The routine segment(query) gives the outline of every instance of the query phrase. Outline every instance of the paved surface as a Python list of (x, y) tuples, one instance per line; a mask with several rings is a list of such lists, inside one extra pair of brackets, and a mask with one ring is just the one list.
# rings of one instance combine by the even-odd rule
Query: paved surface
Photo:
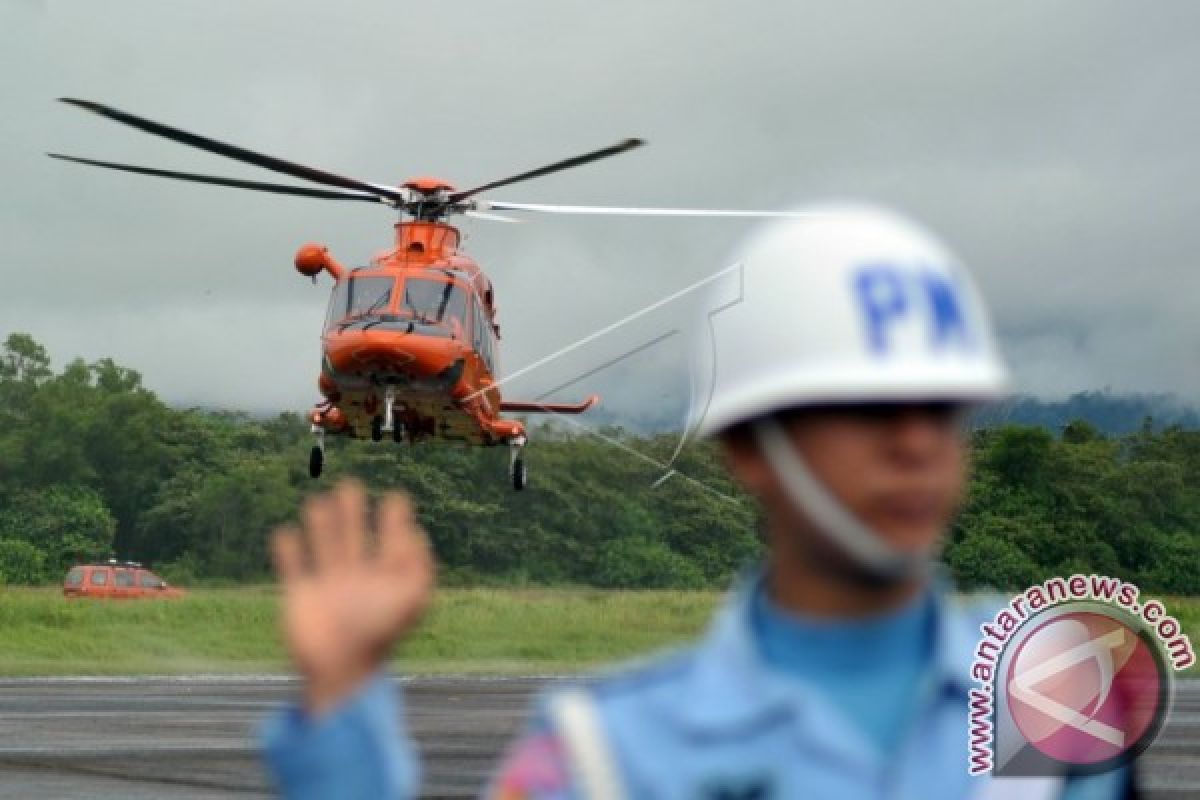
[[(0, 798), (168, 798), (269, 797), (271, 793), (254, 747), (253, 728), (266, 712), (294, 694), (297, 685), (286, 679), (67, 679), (59, 680), (0, 680)], [(407, 681), (410, 725), (421, 745), (426, 774), (425, 797), (473, 797), (489, 775), (504, 745), (520, 730), (531, 694), (545, 679), (444, 678)], [(1179, 684), (1175, 707), (1164, 734), (1140, 761), (1143, 786), (1150, 800), (1177, 800), (1200, 797), (1200, 680)]]

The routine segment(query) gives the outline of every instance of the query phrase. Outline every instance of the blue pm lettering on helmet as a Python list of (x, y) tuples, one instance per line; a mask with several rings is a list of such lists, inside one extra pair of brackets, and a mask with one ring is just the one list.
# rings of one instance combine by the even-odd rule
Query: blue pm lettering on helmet
[(920, 277), (925, 289), (929, 303), (933, 325), (931, 346), (936, 349), (942, 348), (953, 340), (966, 349), (972, 348), (973, 342), (965, 317), (958, 287), (948, 275), (924, 270)]
[(859, 269), (854, 278), (854, 286), (866, 320), (868, 337), (872, 351), (880, 355), (888, 351), (887, 327), (894, 320), (907, 314), (908, 306), (907, 294), (899, 271), (889, 265), (874, 265)]
[(865, 265), (853, 274), (853, 289), (864, 319), (869, 347), (875, 355), (887, 355), (891, 344), (890, 331), (895, 324), (910, 317), (915, 312), (924, 312), (930, 329), (928, 342), (931, 349), (940, 350), (953, 342), (966, 350), (974, 346), (959, 288), (951, 276), (933, 270), (908, 268), (886, 263)]

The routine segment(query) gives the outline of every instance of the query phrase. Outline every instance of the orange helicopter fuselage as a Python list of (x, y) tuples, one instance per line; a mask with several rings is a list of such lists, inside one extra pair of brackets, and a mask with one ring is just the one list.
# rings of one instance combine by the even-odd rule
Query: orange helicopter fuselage
[(392, 394), (395, 419), (410, 442), (427, 436), (490, 446), (526, 435), (521, 421), (501, 419), (501, 395), (496, 386), (498, 339), (492, 284), (476, 262), (458, 251), (459, 231), (443, 222), (415, 220), (396, 223), (395, 247), (375, 257), (369, 266), (350, 270), (337, 263), (321, 245), (304, 245), (296, 256), (296, 268), (311, 277), (327, 270), (336, 281), (322, 339), (322, 368), (318, 385), (326, 401), (311, 412), (312, 422), (328, 433), (363, 437), (382, 414), (388, 393)]

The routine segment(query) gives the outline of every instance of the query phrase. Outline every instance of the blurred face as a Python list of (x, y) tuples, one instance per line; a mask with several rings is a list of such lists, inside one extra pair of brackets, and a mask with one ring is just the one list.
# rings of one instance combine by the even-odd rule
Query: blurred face
[[(815, 476), (848, 510), (899, 550), (913, 552), (932, 549), (954, 516), (961, 501), (966, 479), (966, 448), (960, 406), (939, 403), (893, 404), (832, 406), (800, 409), (779, 415), (795, 449)], [(802, 511), (795, 509), (769, 466), (758, 452), (752, 436), (744, 433), (725, 439), (727, 460), (736, 477), (764, 503), (775, 536), (783, 535), (794, 541), (774, 544), (799, 545), (802, 551), (823, 561), (847, 559), (814, 530)]]

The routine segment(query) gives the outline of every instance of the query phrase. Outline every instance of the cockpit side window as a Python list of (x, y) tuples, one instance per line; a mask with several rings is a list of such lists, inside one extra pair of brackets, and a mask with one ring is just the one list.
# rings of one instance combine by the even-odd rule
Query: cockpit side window
[(348, 301), (350, 280), (344, 279), (337, 283), (332, 292), (326, 318), (325, 329), (327, 330), (345, 317), (345, 311)]
[(489, 372), (495, 375), (496, 373), (493, 352), (493, 338), (489, 319), (483, 307), (477, 302), (473, 302), (473, 346), (480, 356)]

